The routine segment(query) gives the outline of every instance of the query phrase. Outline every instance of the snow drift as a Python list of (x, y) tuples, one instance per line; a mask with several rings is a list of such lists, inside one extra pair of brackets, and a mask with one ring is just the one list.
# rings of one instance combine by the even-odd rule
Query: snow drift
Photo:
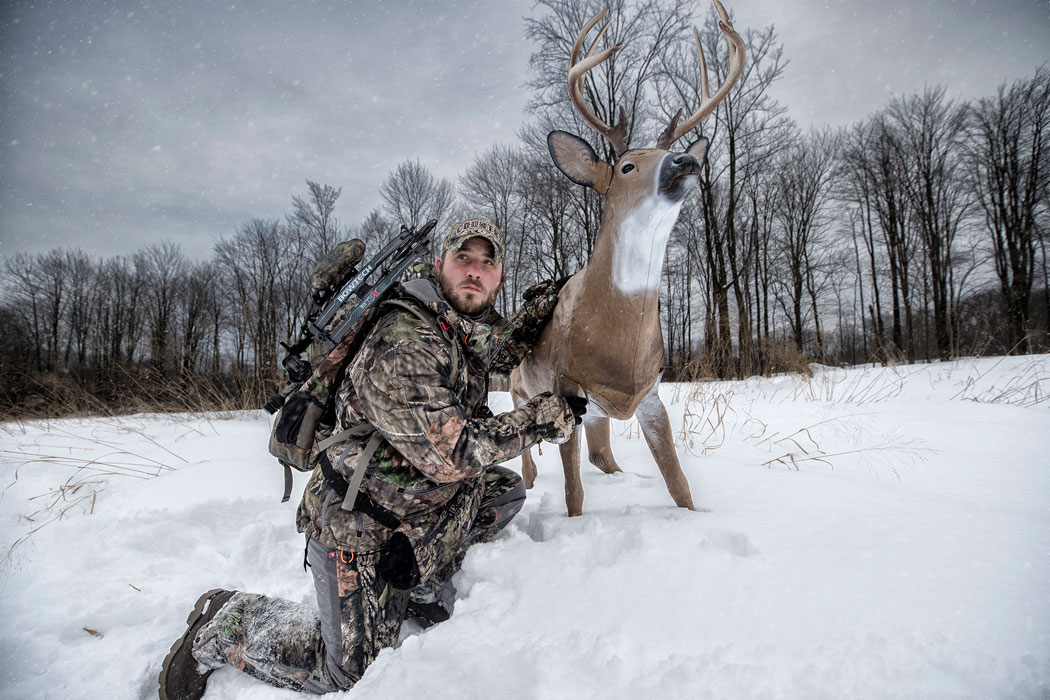
[[(816, 369), (813, 379), (791, 376), (661, 387), (700, 513), (675, 509), (634, 422), (614, 423), (614, 449), (625, 474), (609, 476), (584, 465), (585, 515), (566, 519), (557, 449), (548, 447), (537, 459), (541, 474), (521, 513), (498, 541), (472, 549), (458, 578), (453, 618), (425, 632), (408, 622), (399, 647), (384, 651), (348, 696), (354, 698), (846, 698), (1047, 698), (1050, 684), (1050, 356), (972, 360), (896, 368)], [(266, 453), (267, 416), (260, 411), (221, 416), (177, 415), (6, 424), (0, 434), (5, 491), (0, 504), (7, 558), (0, 572), (0, 611), (6, 627), (0, 647), (0, 698), (155, 698), (158, 667), (197, 594), (215, 586), (262, 592), (313, 605), (312, 581), (302, 566), (303, 542), (292, 526), (296, 499), (281, 505), (282, 471)], [(230, 668), (212, 675), (207, 699), (298, 698), (296, 693), (268, 688)], [(507, 394), (492, 394), (493, 410), (509, 409)]]

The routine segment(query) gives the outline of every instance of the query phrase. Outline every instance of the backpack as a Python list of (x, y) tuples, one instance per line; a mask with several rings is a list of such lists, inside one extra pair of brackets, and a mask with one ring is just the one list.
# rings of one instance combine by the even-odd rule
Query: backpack
[[(292, 484), (292, 469), (303, 472), (313, 471), (323, 450), (340, 442), (373, 434), (361, 458), (366, 466), (378, 445), (378, 435), (369, 423), (359, 424), (333, 435), (335, 422), (334, 399), (347, 368), (371, 329), (387, 310), (396, 307), (412, 313), (437, 331), (438, 326), (435, 314), (419, 305), (393, 298), (394, 285), (408, 266), (423, 253), (428, 235), (437, 223), (435, 219), (416, 230), (403, 227), (400, 235), (388, 243), (360, 271), (356, 265), (363, 259), (364, 243), (356, 239), (339, 244), (320, 259), (311, 277), (314, 294), (312, 307), (296, 344), (281, 343), (287, 353), (281, 362), (291, 380), (284, 391), (271, 397), (263, 408), (275, 416), (267, 448), (285, 469), (283, 502), (289, 500)], [(358, 468), (349, 486), (356, 496), (365, 470)], [(458, 344), (450, 343), (454, 376), (460, 363)], [(378, 278), (374, 283), (368, 280), (374, 276)]]

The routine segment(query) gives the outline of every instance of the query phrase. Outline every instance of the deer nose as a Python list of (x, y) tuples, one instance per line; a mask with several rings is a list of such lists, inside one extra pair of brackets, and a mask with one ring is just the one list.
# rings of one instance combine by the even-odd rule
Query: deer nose
[(673, 164), (683, 169), (699, 169), (699, 161), (695, 156), (688, 154), (680, 154), (673, 158)]

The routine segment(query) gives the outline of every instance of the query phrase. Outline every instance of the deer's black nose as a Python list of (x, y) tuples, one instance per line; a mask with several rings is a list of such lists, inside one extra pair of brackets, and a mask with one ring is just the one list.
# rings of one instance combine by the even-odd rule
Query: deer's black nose
[(699, 169), (699, 161), (695, 156), (688, 154), (681, 154), (674, 157), (672, 161), (674, 165), (684, 169)]
[(697, 177), (700, 172), (700, 162), (697, 157), (688, 153), (671, 153), (663, 158), (659, 180), (659, 190), (664, 196), (673, 201), (678, 202), (697, 185)]

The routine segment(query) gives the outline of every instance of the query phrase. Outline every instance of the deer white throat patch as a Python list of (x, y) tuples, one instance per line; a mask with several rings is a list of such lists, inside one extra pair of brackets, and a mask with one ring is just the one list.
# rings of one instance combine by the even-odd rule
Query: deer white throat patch
[[(658, 193), (658, 179), (653, 186), (654, 192), (637, 208), (624, 218), (620, 226), (619, 235), (613, 252), (612, 271), (613, 284), (624, 294), (635, 294), (659, 288), (666, 249), (670, 234), (678, 217), (683, 201), (674, 202)], [(661, 169), (657, 168), (657, 179)]]

